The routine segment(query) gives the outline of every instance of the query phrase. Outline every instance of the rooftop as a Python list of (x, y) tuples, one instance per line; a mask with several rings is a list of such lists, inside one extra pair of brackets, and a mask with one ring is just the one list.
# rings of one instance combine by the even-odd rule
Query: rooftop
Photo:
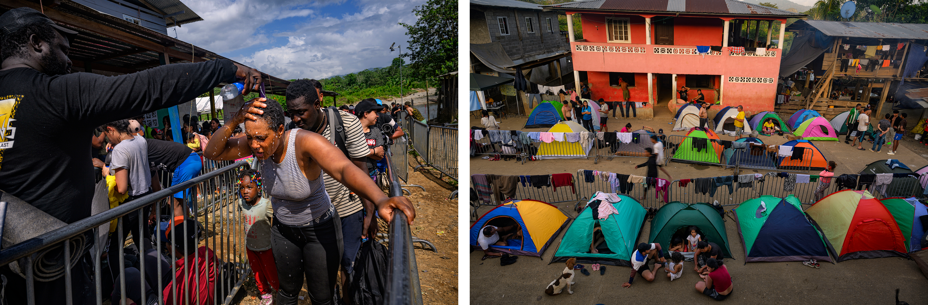
[(543, 10), (541, 5), (528, 2), (513, 0), (471, 0), (469, 4), (473, 5), (490, 6), (494, 7), (513, 8), (528, 9), (539, 10)]
[(865, 22), (851, 22), (808, 20), (800, 20), (787, 27), (787, 31), (806, 30), (814, 29), (828, 36), (837, 37), (867, 38), (880, 39), (908, 39), (923, 40), (928, 39), (928, 24), (883, 23)]
[(166, 17), (168, 27), (176, 26), (204, 20), (192, 10), (179, 0), (124, 0), (127, 2), (135, 4), (142, 7), (146, 7)]
[(594, 0), (590, 1), (582, 1), (543, 6), (545, 10), (598, 11), (628, 12), (679, 13), (684, 13), (696, 15), (718, 15), (741, 16), (787, 17), (792, 18), (806, 17), (806, 15), (744, 2), (731, 0), (649, 0), (645, 1), (639, 0)]

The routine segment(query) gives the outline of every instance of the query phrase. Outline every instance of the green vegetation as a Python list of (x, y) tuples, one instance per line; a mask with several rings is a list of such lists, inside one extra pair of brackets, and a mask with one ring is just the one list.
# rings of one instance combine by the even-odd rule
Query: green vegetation
[(815, 3), (809, 11), (805, 12), (811, 19), (818, 20), (869, 22), (908, 23), (924, 23), (928, 22), (928, 3), (918, 0), (860, 0), (856, 1), (856, 10), (854, 14), (851, 18), (847, 19), (842, 18), (840, 14), (841, 5), (846, 2), (837, 0), (823, 0)]
[(406, 45), (407, 50), (401, 57), (408, 58), (412, 62), (404, 75), (410, 75), (412, 79), (435, 81), (441, 75), (458, 70), (458, 7), (457, 0), (429, 0), (426, 4), (416, 7), (412, 12), (419, 18), (414, 25), (399, 23), (406, 28), (406, 34), (409, 38)]
[[(356, 103), (361, 100), (368, 98), (386, 99), (401, 96), (400, 68), (402, 65), (402, 92), (408, 94), (416, 89), (425, 89), (425, 80), (412, 78), (413, 74), (410, 65), (404, 65), (403, 60), (396, 57), (390, 67), (368, 69), (357, 73), (352, 73), (342, 76), (336, 76), (321, 80), (324, 89), (338, 93), (337, 101), (339, 105)], [(332, 104), (332, 98), (326, 98), (324, 102), (327, 107)]]

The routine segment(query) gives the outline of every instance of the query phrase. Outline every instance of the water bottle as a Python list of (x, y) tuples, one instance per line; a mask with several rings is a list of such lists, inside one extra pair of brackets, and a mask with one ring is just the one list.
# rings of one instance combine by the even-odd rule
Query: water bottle
[(224, 100), (229, 101), (227, 100), (232, 100), (240, 95), (244, 88), (244, 84), (241, 82), (236, 82), (234, 83), (228, 84), (221, 89), (220, 96), (222, 96)]
[(220, 94), (223, 100), (224, 115), (223, 116), (224, 125), (228, 124), (229, 122), (241, 108), (245, 102), (242, 93), (244, 86), (243, 82), (229, 83), (221, 89)]

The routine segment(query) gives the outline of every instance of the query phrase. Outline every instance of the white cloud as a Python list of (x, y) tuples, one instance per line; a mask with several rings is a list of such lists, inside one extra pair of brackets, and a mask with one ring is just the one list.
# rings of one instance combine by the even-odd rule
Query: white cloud
[[(406, 47), (405, 28), (398, 23), (414, 24), (417, 18), (411, 11), (415, 6), (424, 4), (424, 0), (405, 1), (401, 0), (369, 1), (365, 0), (348, 3), (357, 8), (356, 12), (335, 16), (327, 12), (326, 5), (338, 1), (318, 1), (314, 2), (243, 0), (185, 0), (184, 2), (200, 15), (205, 20), (178, 28), (178, 37), (221, 54), (262, 44), (272, 43), (272, 37), (287, 37), (287, 44), (272, 46), (233, 59), (272, 75), (286, 79), (297, 78), (323, 78), (355, 72), (374, 67), (387, 67), (399, 52), (390, 52), (389, 47), (393, 42)], [(266, 33), (256, 29), (275, 21), (292, 17), (285, 22), (292, 22), (292, 27), (288, 26), (286, 32)]]

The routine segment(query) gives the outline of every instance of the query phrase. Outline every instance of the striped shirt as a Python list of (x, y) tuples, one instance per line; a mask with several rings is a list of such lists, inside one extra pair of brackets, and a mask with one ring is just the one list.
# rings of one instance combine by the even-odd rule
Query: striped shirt
[[(337, 181), (326, 173), (323, 172), (325, 187), (337, 212), (340, 217), (347, 217), (363, 209), (359, 196), (355, 194), (351, 194), (347, 187)], [(347, 150), (350, 155), (349, 158), (363, 158), (368, 156), (370, 151), (365, 138), (362, 127), (358, 119), (355, 115), (342, 111), (336, 111), (341, 116), (345, 129), (345, 139)], [(332, 129), (329, 123), (321, 135), (331, 141), (332, 133)]]

